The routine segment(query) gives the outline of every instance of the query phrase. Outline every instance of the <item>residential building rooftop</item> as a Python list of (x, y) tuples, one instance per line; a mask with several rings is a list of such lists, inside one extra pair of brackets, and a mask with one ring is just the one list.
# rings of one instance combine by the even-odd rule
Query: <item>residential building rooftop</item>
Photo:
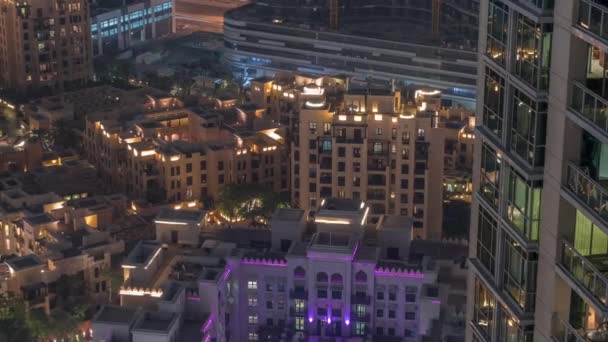
[(134, 308), (120, 306), (110, 305), (103, 305), (93, 318), (92, 322), (108, 323), (130, 325), (133, 323), (137, 316), (138, 310)]
[(204, 218), (206, 214), (206, 211), (177, 210), (171, 209), (163, 209), (158, 215), (155, 220), (158, 223), (162, 223), (162, 221), (169, 222), (181, 223), (192, 224), (197, 224), (201, 222)]
[(42, 265), (44, 265), (37, 255), (33, 254), (28, 255), (9, 259), (5, 261), (8, 266), (14, 271), (18, 271), (29, 268)]
[(168, 333), (171, 329), (177, 322), (179, 318), (179, 315), (175, 313), (165, 312), (156, 312), (146, 311), (139, 317), (133, 328), (133, 331), (140, 332)]

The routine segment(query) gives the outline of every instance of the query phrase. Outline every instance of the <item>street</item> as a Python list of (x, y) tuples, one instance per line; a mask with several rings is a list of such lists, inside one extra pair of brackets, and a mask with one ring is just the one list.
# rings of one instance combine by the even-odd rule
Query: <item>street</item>
[(204, 0), (200, 1), (186, 0), (176, 0), (175, 10), (175, 14), (177, 30), (190, 32), (195, 31), (202, 31), (219, 33), (223, 33), (223, 16), (225, 11), (246, 3), (246, 1), (238, 0)]

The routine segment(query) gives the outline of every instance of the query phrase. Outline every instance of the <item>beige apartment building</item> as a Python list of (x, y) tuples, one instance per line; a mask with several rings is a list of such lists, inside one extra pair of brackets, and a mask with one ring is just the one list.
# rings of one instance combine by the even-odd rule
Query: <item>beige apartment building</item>
[(0, 4), (0, 87), (30, 93), (34, 91), (55, 92), (68, 88), (75, 88), (84, 85), (92, 74), (90, 21), (89, 16), (89, 2), (85, 0), (70, 0), (66, 1), (50, 0), (28, 0), (24, 1), (2, 0)]
[(325, 198), (333, 197), (363, 200), (370, 205), (369, 222), (374, 223), (384, 214), (414, 217), (413, 230), (414, 237), (429, 238), (440, 238), (442, 233), (443, 183), (445, 170), (470, 169), (473, 153), (472, 112), (458, 108), (442, 108), (440, 91), (417, 91), (415, 100), (403, 101), (401, 93), (385, 89), (350, 90), (348, 80), (338, 77), (318, 77), (292, 75), (291, 77), (261, 78), (252, 81), (251, 100), (261, 108), (266, 108), (271, 117), (289, 128), (288, 138), (291, 145), (291, 193), (293, 205), (308, 210), (316, 211)]
[(238, 108), (216, 110), (195, 108), (191, 109), (178, 109), (144, 113), (132, 119), (111, 118), (104, 114), (88, 116), (84, 140), (86, 155), (98, 169), (102, 177), (118, 191), (123, 191), (135, 199), (146, 199), (152, 201), (178, 202), (200, 200), (216, 200), (223, 187), (228, 184), (259, 184), (276, 192), (285, 192), (289, 190), (289, 180), (287, 147), (284, 141), (284, 129), (270, 122), (257, 123), (264, 120), (255, 117), (255, 112), (246, 112)]
[[(48, 314), (57, 305), (55, 286), (63, 275), (81, 278), (91, 303), (106, 303), (110, 294), (110, 282), (102, 272), (111, 267), (112, 257), (124, 251), (124, 242), (111, 237), (108, 227), (119, 222), (126, 209), (127, 199), (122, 195), (97, 196), (68, 200), (54, 192), (47, 191), (26, 182), (15, 174), (0, 177), (0, 254), (4, 257), (0, 267), (0, 294), (10, 293), (24, 300), (27, 310), (40, 309)], [(60, 166), (53, 166), (49, 168), (60, 168)]]

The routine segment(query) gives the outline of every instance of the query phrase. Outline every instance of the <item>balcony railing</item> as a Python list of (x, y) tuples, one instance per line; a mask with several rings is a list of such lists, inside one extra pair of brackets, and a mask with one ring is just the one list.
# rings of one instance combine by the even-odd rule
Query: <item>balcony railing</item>
[(290, 308), (290, 316), (304, 316), (306, 313), (306, 308), (305, 308), (298, 310), (297, 308), (291, 307)]
[(579, 0), (579, 8), (577, 24), (584, 30), (589, 32), (605, 40), (608, 40), (608, 8), (601, 5), (596, 2), (588, 0)]
[(563, 342), (588, 342), (585, 338), (579, 334), (579, 332), (566, 321), (560, 318), (556, 315), (554, 315), (553, 320), (554, 320), (553, 327), (554, 331), (553, 333), (553, 337), (556, 341)]
[(355, 314), (353, 318), (354, 318), (355, 321), (360, 322), (370, 322), (371, 318), (371, 315), (368, 313), (364, 313), (366, 314)]
[(583, 170), (572, 162), (568, 163), (566, 187), (581, 201), (588, 207), (588, 209), (597, 214), (608, 223), (608, 191), (604, 187), (594, 180)]
[(371, 297), (368, 295), (360, 296), (362, 295), (351, 295), (351, 304), (359, 304), (370, 305), (371, 301)]
[(290, 293), (290, 299), (299, 299), (304, 300), (308, 299), (308, 292), (304, 290), (291, 290)]
[(598, 300), (605, 305), (608, 294), (608, 278), (594, 266), (590, 260), (586, 257), (577, 252), (573, 246), (569, 242), (564, 240), (562, 246), (561, 264), (570, 274), (576, 280)]
[(570, 109), (577, 114), (584, 120), (590, 123), (602, 132), (608, 133), (608, 101), (584, 85), (578, 82), (572, 82), (572, 97)]
[(363, 144), (364, 140), (364, 138), (358, 137), (359, 138), (355, 138), (349, 137), (350, 138), (342, 137), (336, 137), (336, 143), (345, 144)]

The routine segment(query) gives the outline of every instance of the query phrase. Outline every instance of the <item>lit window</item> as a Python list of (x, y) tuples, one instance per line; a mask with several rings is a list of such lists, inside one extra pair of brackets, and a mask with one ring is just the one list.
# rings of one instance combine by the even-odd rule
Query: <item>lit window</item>
[(362, 116), (355, 116), (354, 119), (354, 121), (361, 122), (362, 120)]
[(359, 322), (357, 322), (355, 326), (355, 334), (358, 336), (365, 335), (365, 323)]
[(257, 324), (258, 322), (258, 316), (254, 314), (255, 315), (249, 315), (248, 318), (248, 323), (251, 324)]
[(257, 290), (257, 280), (249, 280), (248, 283), (248, 289), (253, 290)]
[(248, 299), (248, 303), (249, 307), (256, 307), (258, 305), (258, 301), (257, 297), (249, 297)]
[(339, 115), (339, 121), (345, 121), (347, 120), (347, 116), (345, 115)]
[(304, 310), (304, 300), (295, 299), (295, 311), (299, 313), (303, 312)]
[(375, 114), (374, 117), (375, 120), (378, 121), (382, 121), (382, 114)]
[(251, 341), (258, 341), (258, 334), (253, 332), (250, 332), (248, 335), (248, 340)]
[(295, 330), (298, 331), (303, 331), (304, 329), (304, 318), (302, 317), (296, 317), (295, 322)]

